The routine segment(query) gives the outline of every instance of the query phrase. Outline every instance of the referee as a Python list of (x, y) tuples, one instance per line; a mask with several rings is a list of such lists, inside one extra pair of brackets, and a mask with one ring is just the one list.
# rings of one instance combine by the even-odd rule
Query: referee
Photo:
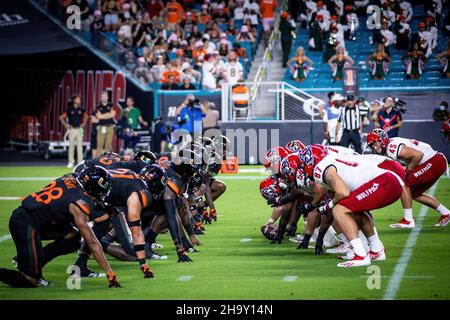
[(77, 150), (77, 159), (79, 164), (83, 159), (83, 130), (89, 118), (84, 109), (81, 108), (81, 96), (77, 94), (72, 97), (68, 107), (64, 113), (60, 117), (60, 121), (64, 127), (68, 132), (69, 143), (68, 158), (68, 163), (67, 167), (71, 168), (75, 165), (74, 156), (74, 151), (75, 145)]
[(341, 112), (339, 116), (338, 121), (336, 128), (336, 141), (338, 141), (338, 133), (342, 125), (343, 133), (340, 141), (340, 145), (344, 147), (348, 147), (351, 143), (357, 153), (362, 153), (361, 144), (362, 124), (360, 112), (359, 107), (355, 103), (355, 95), (349, 94), (346, 99), (346, 104), (341, 108)]

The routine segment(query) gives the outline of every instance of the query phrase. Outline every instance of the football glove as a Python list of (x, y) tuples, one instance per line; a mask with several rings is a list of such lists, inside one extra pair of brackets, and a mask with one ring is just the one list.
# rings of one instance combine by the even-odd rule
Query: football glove
[(149, 267), (147, 263), (146, 263), (142, 265), (141, 264), (141, 269), (144, 275), (144, 278), (154, 278), (154, 274), (153, 273)]
[(180, 248), (178, 250), (177, 248), (178, 262), (192, 262), (192, 261), (188, 255), (187, 255), (185, 250)]
[(109, 288), (120, 288), (122, 287), (118, 281), (117, 277), (115, 273), (111, 271), (107, 274), (107, 278), (109, 283)]

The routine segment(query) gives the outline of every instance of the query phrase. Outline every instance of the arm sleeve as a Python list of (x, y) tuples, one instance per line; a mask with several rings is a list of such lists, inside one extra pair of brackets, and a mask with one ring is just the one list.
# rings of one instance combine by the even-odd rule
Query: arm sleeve
[(164, 204), (166, 212), (166, 216), (169, 229), (172, 238), (176, 246), (180, 245), (181, 243), (181, 235), (180, 235), (177, 221), (176, 217), (177, 213), (176, 204), (174, 199), (166, 199), (165, 201), (164, 199)]

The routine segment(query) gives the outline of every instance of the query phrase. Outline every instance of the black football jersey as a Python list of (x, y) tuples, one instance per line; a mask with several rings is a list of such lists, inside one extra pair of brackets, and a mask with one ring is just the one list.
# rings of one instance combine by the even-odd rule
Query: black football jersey
[(74, 204), (89, 217), (92, 213), (95, 206), (95, 201), (87, 195), (81, 187), (77, 184), (73, 175), (69, 174), (53, 181), (38, 192), (34, 192), (25, 198), (22, 202), (22, 206), (32, 213), (32, 218), (42, 226), (74, 222), (69, 210), (70, 204)]
[(141, 202), (142, 208), (145, 208), (149, 206), (152, 200), (152, 196), (148, 190), (146, 185), (142, 179), (133, 171), (126, 169), (121, 168), (119, 169), (114, 169), (108, 170), (113, 178), (111, 190), (109, 195), (105, 200), (107, 203), (116, 207), (126, 207), (128, 198), (130, 197), (133, 192), (137, 193)]
[(111, 169), (119, 169), (121, 168), (130, 170), (136, 173), (140, 173), (142, 169), (146, 167), (148, 165), (143, 161), (117, 161), (119, 162), (114, 162), (110, 165), (104, 168)]

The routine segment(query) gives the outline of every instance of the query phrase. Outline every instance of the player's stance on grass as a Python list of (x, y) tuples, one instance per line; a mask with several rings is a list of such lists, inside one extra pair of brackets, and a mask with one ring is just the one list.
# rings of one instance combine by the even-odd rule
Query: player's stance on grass
[[(321, 184), (326, 188), (334, 193), (334, 197), (321, 205), (318, 209), (321, 214), (331, 210), (334, 218), (353, 247), (355, 254), (352, 260), (338, 264), (338, 267), (353, 267), (370, 265), (371, 261), (380, 261), (386, 259), (384, 247), (373, 228), (372, 223), (368, 217), (361, 213), (390, 205), (401, 196), (403, 183), (400, 177), (388, 171), (381, 169), (374, 165), (360, 160), (349, 161), (338, 156), (329, 155), (323, 146), (313, 145), (305, 148), (300, 154), (301, 166), (308, 178)], [(369, 242), (370, 252), (366, 253), (362, 242), (358, 235), (358, 226), (353, 218), (359, 215), (363, 222), (360, 226)]]
[[(443, 154), (433, 150), (430, 145), (420, 141), (396, 137), (389, 139), (385, 131), (381, 129), (374, 129), (369, 134), (367, 138), (367, 143), (372, 152), (377, 154), (384, 155), (398, 162), (406, 167), (406, 184), (409, 188), (413, 199), (438, 211), (441, 215), (439, 221), (435, 226), (446, 227), (450, 222), (450, 210), (433, 197), (424, 193), (446, 172), (448, 164), (447, 160)], [(404, 209), (404, 217), (400, 220), (399, 225), (415, 225), (412, 213), (412, 209)], [(409, 208), (413, 207), (409, 204)]]
[[(21, 205), (13, 213), (9, 222), (9, 228), (17, 250), (18, 271), (4, 269), (0, 269), (0, 280), (13, 287), (35, 287), (40, 284), (42, 276), (42, 262), (45, 255), (51, 251), (54, 256), (66, 254), (75, 251), (79, 246), (80, 235), (84, 238), (92, 253), (99, 264), (106, 272), (110, 287), (121, 287), (115, 274), (112, 270), (104, 255), (102, 248), (94, 233), (88, 224), (90, 216), (94, 209), (95, 203), (108, 194), (111, 187), (111, 177), (105, 169), (96, 166), (87, 168), (81, 172), (79, 176), (69, 174), (55, 180), (38, 192), (34, 192), (23, 200)], [(41, 240), (55, 240), (43, 249)], [(72, 222), (79, 231), (78, 234), (72, 227)], [(66, 246), (71, 242), (73, 246)]]

